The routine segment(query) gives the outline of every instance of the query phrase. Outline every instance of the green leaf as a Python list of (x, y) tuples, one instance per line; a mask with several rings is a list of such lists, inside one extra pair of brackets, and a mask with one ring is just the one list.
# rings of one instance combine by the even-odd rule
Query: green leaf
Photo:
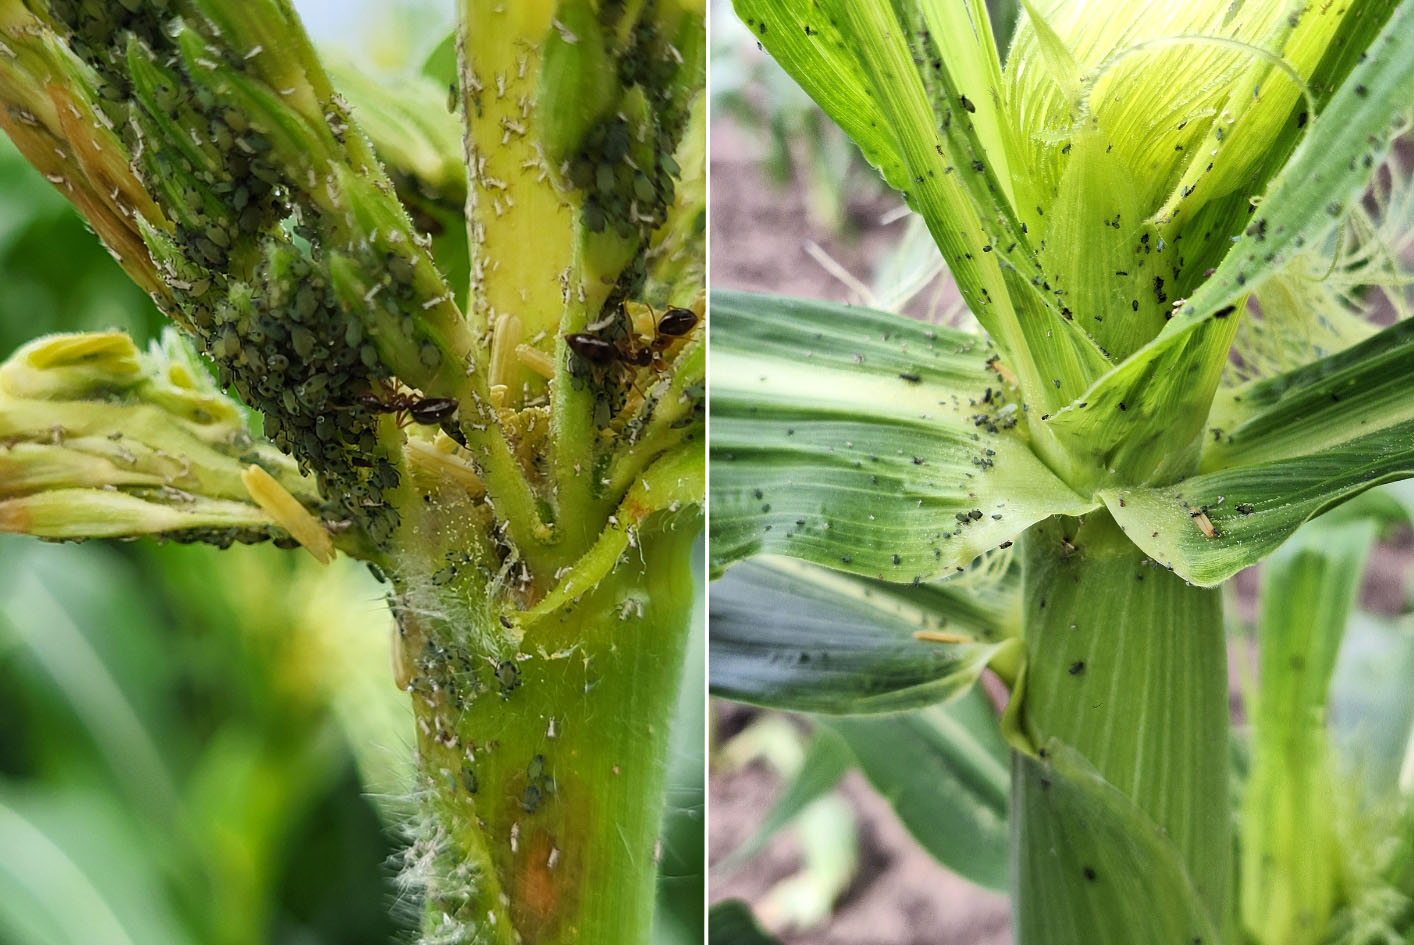
[(1332, 813), (1338, 803), (1324, 718), (1334, 666), (1378, 523), (1369, 516), (1310, 522), (1263, 568), (1261, 610), (1258, 637), (1260, 682), (1248, 704), (1252, 735), (1252, 762), (1241, 805), (1241, 908), (1243, 925), (1258, 941), (1310, 945), (1324, 941), (1325, 927), (1341, 895), (1346, 858)]
[(974, 690), (956, 702), (907, 713), (868, 718), (833, 718), (824, 723), (844, 737), (867, 778), (892, 806), (913, 837), (939, 862), (978, 885), (997, 890), (1005, 889), (1007, 881), (1008, 750), (1000, 734), (996, 716), (982, 691)]
[(748, 904), (740, 900), (727, 900), (713, 905), (709, 912), (709, 945), (781, 945), (778, 941), (762, 931), (752, 914)]
[(714, 292), (711, 546), (715, 571), (753, 554), (779, 552), (858, 574), (900, 581), (922, 580), (962, 569), (983, 552), (1005, 544), (1027, 526), (1052, 514), (1080, 514), (1092, 506), (1065, 487), (1034, 455), (1016, 422), (1021, 407), (1007, 401), (985, 351), (975, 337), (890, 314), (823, 303)]
[(713, 867), (717, 870), (733, 870), (758, 855), (772, 837), (815, 801), (831, 792), (853, 765), (854, 760), (848, 746), (840, 736), (826, 727), (818, 728), (807, 748), (799, 769), (750, 837)]
[(1362, 192), (1388, 146), (1390, 126), (1414, 95), (1414, 3), (1400, 4), (1361, 60), (1336, 89), (1282, 170), (1273, 178), (1249, 224), (1209, 278), (1204, 281), (1156, 337), (1052, 418), (1048, 423), (1064, 446), (1093, 461), (1083, 482), (1115, 477), (1141, 484), (1166, 471), (1157, 459), (1179, 453), (1199, 432), (1204, 405), (1211, 399), (1246, 296), (1324, 235)]
[(1022, 945), (1132, 945), (1137, 942), (1215, 945), (1219, 942), (1213, 922), (1196, 894), (1173, 843), (1131, 800), (1100, 776), (1075, 750), (1054, 738), (1046, 744), (1042, 760), (1016, 753), (1013, 771), (1015, 797), (1013, 842), (1016, 853), (1016, 941)]
[(1063, 409), (1045, 419), (1044, 424), (1066, 454), (1056, 465), (1066, 470), (1067, 480), (1081, 491), (1115, 481), (1142, 483), (1173, 476), (1191, 464), (1192, 452), (1222, 374), (1237, 326), (1235, 317), (1207, 322), (1183, 337), (1181, 343), (1165, 346), (1152, 341)]
[[(1141, 490), (1119, 490), (1100, 493), (1117, 521), (1145, 553), (1193, 583), (1211, 587), (1270, 554), (1308, 520), (1375, 485), (1414, 476), (1414, 422), (1410, 422), (1310, 455), (1200, 475), (1171, 486)], [(1202, 512), (1215, 535), (1204, 534)]]
[[(1414, 476), (1414, 406), (1407, 395), (1407, 379), (1414, 368), (1414, 322), (1401, 322), (1351, 348), (1294, 371), (1236, 389), (1214, 413), (1216, 439), (1201, 457), (1204, 473), (1170, 486), (1140, 490), (1110, 490), (1100, 494), (1131, 539), (1152, 557), (1194, 583), (1214, 585), (1268, 555), (1307, 520), (1376, 485)], [(1207, 535), (1194, 515), (1202, 510), (1216, 535)]]
[[(711, 595), (710, 675), (713, 694), (739, 701), (800, 711), (854, 713), (899, 711), (956, 697), (973, 685), (987, 663), (1011, 644), (1003, 638), (1014, 620), (1014, 582), (980, 590), (973, 581), (917, 585), (891, 585), (783, 558), (765, 557), (736, 566), (714, 585)], [(916, 639), (917, 631), (950, 633), (974, 642), (942, 643)]]
[(1338, 445), (1393, 425), (1414, 420), (1414, 398), (1409, 397), (1408, 380), (1414, 372), (1414, 320), (1403, 320), (1366, 340), (1301, 368), (1229, 391), (1215, 407), (1210, 420), (1213, 438), (1203, 452), (1201, 470), (1208, 471), (1301, 456)]
[[(1058, 406), (1080, 389), (1109, 365), (1099, 348), (1029, 280), (1042, 275), (1006, 196), (1012, 176), (1007, 172), (1007, 118), (1001, 110), (1000, 68), (985, 11), (980, 4), (924, 4), (916, 19), (879, 0), (808, 2), (804, 0), (737, 0), (737, 9), (786, 71), (834, 118), (896, 190), (924, 217), (968, 305), (1004, 352), (1035, 407)], [(931, 72), (918, 68), (926, 60)]]
[(0, 860), (0, 937), (14, 945), (37, 945), (59, 942), (103, 942), (112, 945), (186, 945), (197, 940), (184, 930), (166, 902), (163, 880), (153, 859), (133, 853), (152, 840), (134, 829), (123, 813), (101, 795), (69, 789), (61, 794), (30, 798), (9, 788), (0, 794), (0, 846), (6, 853)]
[(735, 0), (734, 5), (739, 16), (778, 62), (858, 146), (867, 160), (877, 168), (892, 188), (905, 189), (909, 179), (898, 152), (897, 138), (868, 91), (871, 84), (847, 40), (839, 11), (841, 0), (828, 0), (824, 6), (813, 10), (808, 22), (802, 22), (803, 5), (789, 0)]

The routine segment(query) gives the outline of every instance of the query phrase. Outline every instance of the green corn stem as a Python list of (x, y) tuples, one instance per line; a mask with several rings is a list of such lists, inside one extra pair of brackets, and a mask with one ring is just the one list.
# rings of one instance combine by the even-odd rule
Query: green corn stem
[[(702, 4), (674, 2), (616, 5), (584, 0), (535, 0), (511, 5), (485, 0), (461, 0), (459, 89), (467, 150), (466, 224), (471, 255), (469, 326), (483, 339), (477, 368), (484, 368), (493, 410), (510, 412), (507, 422), (535, 424), (548, 403), (545, 473), (535, 487), (554, 525), (548, 555), (561, 567), (572, 563), (595, 541), (601, 524), (622, 496), (623, 477), (607, 474), (621, 455), (626, 423), (630, 441), (655, 410), (649, 396), (663, 374), (677, 371), (674, 352), (650, 369), (617, 356), (591, 362), (566, 343), (565, 336), (588, 331), (624, 352), (649, 344), (655, 335), (623, 308), (623, 303), (692, 306), (701, 297), (701, 268), (682, 264), (683, 253), (700, 260), (700, 237), (690, 226), (700, 215), (702, 162), (688, 159), (700, 151), (700, 133), (687, 130), (703, 81)], [(637, 417), (620, 416), (635, 403), (647, 404)]]
[(466, 569), (445, 581), (441, 560), (427, 560), (428, 540), (399, 551), (397, 667), (413, 701), (420, 765), (420, 830), (410, 855), (411, 880), (426, 885), (425, 942), (554, 943), (576, 941), (645, 945), (650, 939), (656, 871), (655, 850), (663, 801), (666, 742), (695, 592), (690, 565), (697, 512), (655, 516), (635, 533), (636, 546), (581, 596), (524, 630), (505, 617), (516, 615), (512, 595), (487, 590), (484, 573)]
[[(554, 169), (538, 148), (540, 106), (536, 103), (543, 47), (552, 28), (556, 3), (544, 0), (507, 4), (486, 0), (460, 0), (462, 62), (459, 94), (466, 132), (468, 187), (466, 218), (473, 258), (472, 301), (468, 314), (474, 331), (490, 338), (501, 315), (520, 319), (523, 340), (547, 350), (544, 340), (530, 341), (542, 333), (554, 333), (563, 305), (561, 277), (571, 266), (573, 212), (555, 188)], [(511, 387), (517, 396), (530, 374), (517, 362), (497, 380)], [(485, 346), (482, 361), (487, 362), (490, 348)]]
[[(1048, 742), (1078, 753), (1102, 780), (1127, 798), (1169, 841), (1212, 925), (1222, 925), (1231, 853), (1228, 800), (1228, 712), (1221, 598), (1218, 591), (1193, 587), (1153, 564), (1131, 544), (1107, 514), (1096, 511), (1083, 519), (1053, 518), (1031, 527), (1023, 536), (1023, 637), (1028, 650), (1020, 711), (1021, 732), (1045, 764)], [(1022, 944), (1118, 941), (1086, 907), (1095, 882), (1051, 873), (1059, 861), (1044, 839), (1052, 828), (1046, 780), (1021, 763), (1013, 781), (1013, 839), (1019, 883), (1013, 905)], [(1069, 913), (1078, 926), (1046, 923), (1047, 913)]]
[(606, 492), (610, 495), (621, 495), (656, 457), (694, 442), (701, 442), (704, 434), (701, 424), (692, 422), (696, 412), (700, 411), (705, 396), (707, 347), (704, 337), (699, 335), (686, 346), (679, 356), (672, 376), (659, 381), (646, 395), (657, 402), (650, 419), (636, 430), (630, 441), (612, 459), (605, 477), (607, 481)]

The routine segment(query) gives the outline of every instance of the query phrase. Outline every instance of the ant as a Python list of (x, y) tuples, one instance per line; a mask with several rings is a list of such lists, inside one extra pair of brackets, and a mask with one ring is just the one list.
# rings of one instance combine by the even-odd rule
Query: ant
[(689, 333), (697, 323), (699, 317), (691, 309), (671, 306), (657, 323), (655, 337), (649, 346), (625, 350), (593, 333), (571, 333), (564, 336), (567, 344), (577, 355), (594, 365), (603, 366), (619, 361), (634, 366), (644, 367), (653, 363), (656, 354), (668, 348), (674, 340)]
[(373, 413), (406, 413), (412, 421), (421, 425), (439, 425), (455, 416), (458, 410), (458, 402), (452, 398), (426, 398), (400, 391), (385, 401), (377, 393), (369, 392), (358, 397), (360, 404)]

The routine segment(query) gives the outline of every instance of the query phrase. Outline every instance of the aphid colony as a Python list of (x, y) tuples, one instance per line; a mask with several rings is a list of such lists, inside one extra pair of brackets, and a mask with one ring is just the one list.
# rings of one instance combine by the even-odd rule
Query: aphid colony
[[(144, 234), (172, 295), (156, 300), (190, 330), (219, 367), (219, 381), (265, 415), (264, 435), (314, 473), (329, 504), (324, 517), (358, 526), (377, 546), (389, 540), (400, 519), (384, 498), (401, 480), (393, 458), (378, 440), (380, 413), (397, 412), (419, 423), (449, 423), (457, 413), (454, 401), (416, 396), (398, 388), (370, 336), (393, 337), (431, 372), (444, 356), (415, 316), (426, 293), (413, 286), (419, 250), (409, 233), (390, 228), (364, 236), (349, 216), (330, 212), (337, 199), (311, 196), (314, 174), (305, 155), (283, 153), (237, 105), (242, 88), (216, 67), (239, 76), (259, 49), (242, 58), (207, 43), (200, 31), (214, 25), (173, 20), (163, 0), (140, 4), (56, 0), (49, 9), (71, 49), (99, 75), (98, 96), (109, 123), (122, 129), (135, 168), (173, 229), (169, 233), (152, 226)], [(336, 139), (348, 122), (337, 102), (330, 102), (325, 117)], [(324, 186), (335, 187), (333, 170)]]
[[(464, 743), (457, 731), (457, 720), (480, 694), (495, 691), (506, 701), (522, 684), (522, 675), (515, 659), (486, 660), (473, 658), (464, 651), (454, 651), (435, 641), (424, 642), (412, 662), (407, 662), (404, 648), (413, 637), (405, 620), (400, 617), (395, 644), (395, 659), (407, 675), (399, 682), (408, 692), (434, 710), (435, 722), (428, 722), (424, 713), (421, 724), (423, 735), (444, 748), (461, 754), (463, 758), (452, 784), (472, 796), (482, 789), (476, 761), (479, 751), (476, 743)], [(528, 762), (518, 796), (521, 811), (534, 814), (556, 791), (556, 784), (544, 754), (536, 753)], [(553, 737), (555, 728), (552, 722), (548, 737)]]
[[(662, 225), (674, 200), (675, 182), (681, 171), (673, 156), (689, 116), (689, 101), (682, 96), (682, 84), (676, 81), (684, 62), (671, 45), (671, 37), (660, 35), (652, 16), (642, 16), (626, 37), (626, 46), (613, 52), (618, 64), (616, 77), (621, 104), (589, 127), (560, 172), (566, 181), (586, 194), (581, 212), (584, 225), (592, 234), (610, 230), (625, 238), (639, 234), (645, 247), (652, 232)], [(602, 5), (598, 18), (607, 36), (620, 28), (619, 21), (628, 5), (618, 1)]]

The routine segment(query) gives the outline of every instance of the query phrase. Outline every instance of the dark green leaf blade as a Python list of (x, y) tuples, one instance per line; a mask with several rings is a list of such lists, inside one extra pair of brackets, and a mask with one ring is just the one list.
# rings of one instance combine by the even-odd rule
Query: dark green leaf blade
[[(714, 695), (769, 707), (836, 714), (898, 711), (954, 698), (971, 687), (987, 663), (1012, 643), (1006, 636), (1013, 622), (1014, 582), (1008, 580), (991, 587), (949, 582), (916, 586), (887, 584), (782, 558), (765, 557), (735, 566), (711, 588), (710, 600), (710, 683)], [(950, 633), (974, 642), (942, 643), (916, 639), (918, 630)]]
[(1409, 392), (1409, 378), (1414, 375), (1414, 320), (1405, 320), (1383, 330), (1364, 341), (1298, 369), (1237, 388), (1216, 404), (1211, 418), (1212, 438), (1205, 448), (1200, 468), (1207, 471), (1305, 455), (1414, 418), (1414, 399)]
[(868, 718), (834, 718), (825, 723), (845, 738), (866, 777), (894, 808), (906, 828), (934, 858), (958, 874), (986, 888), (1003, 890), (1007, 882), (1008, 750), (1000, 734), (996, 716), (983, 693), (975, 689), (956, 702), (912, 712)]
[(1074, 749), (1052, 738), (1042, 761), (1017, 753), (1013, 768), (1014, 809), (1012, 841), (1016, 855), (1014, 914), (1017, 925), (1017, 941), (1029, 945), (1133, 945), (1138, 942), (1214, 945), (1219, 942), (1214, 925), (1194, 890), (1175, 846), (1133, 802), (1099, 775)]

